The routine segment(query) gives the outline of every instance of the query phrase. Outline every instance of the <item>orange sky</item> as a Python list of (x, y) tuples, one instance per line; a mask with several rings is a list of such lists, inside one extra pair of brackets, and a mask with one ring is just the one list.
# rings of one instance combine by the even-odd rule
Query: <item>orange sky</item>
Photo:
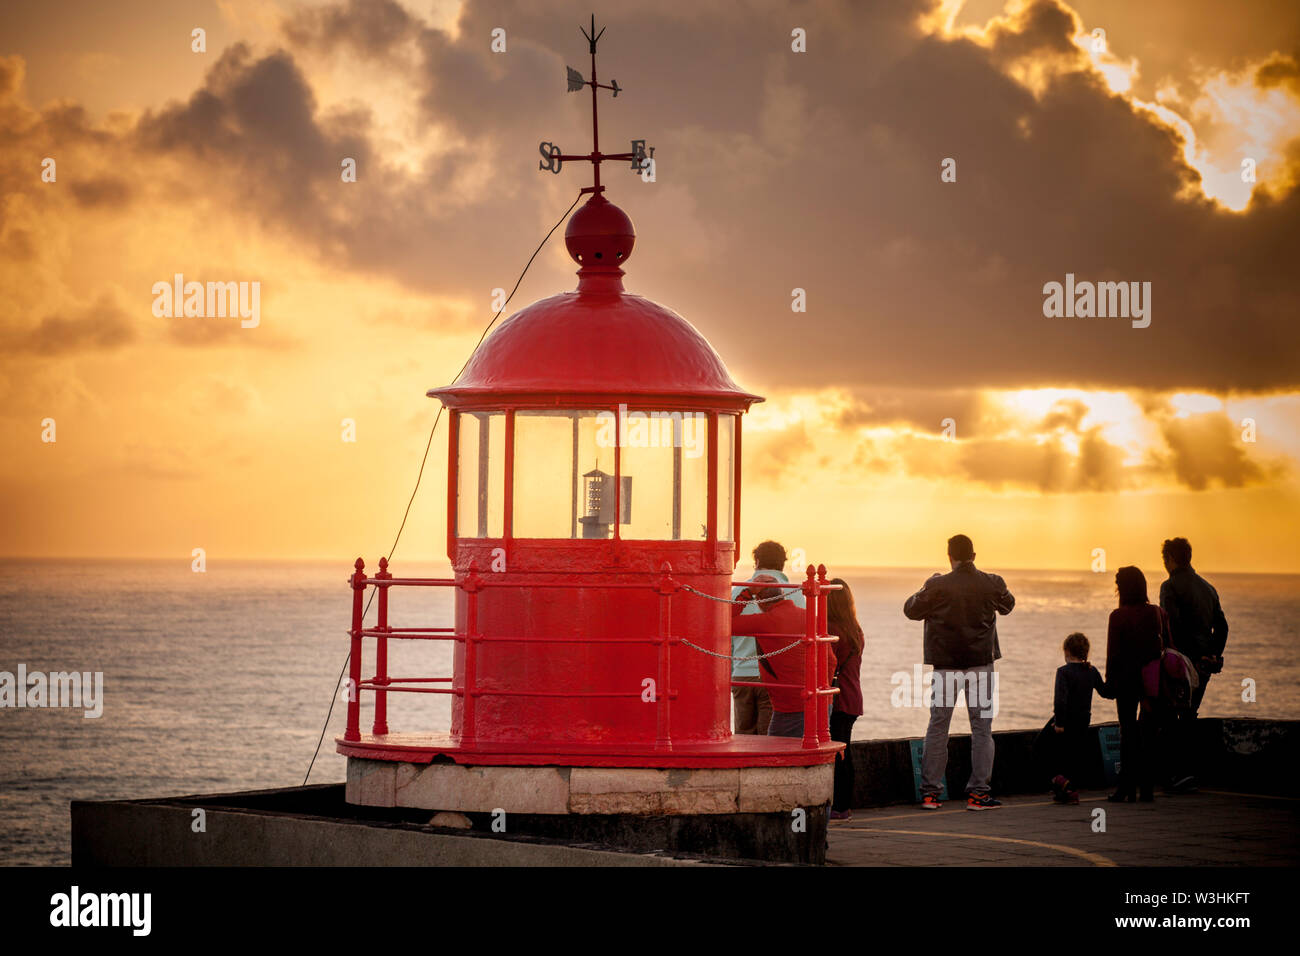
[[(616, 172), (609, 193), (636, 222), (639, 242), (624, 285), (677, 310), (714, 342), (740, 386), (768, 397), (745, 421), (744, 549), (769, 536), (828, 564), (938, 566), (948, 534), (967, 532), (989, 566), (1088, 568), (1098, 547), (1110, 565), (1157, 566), (1161, 539), (1184, 534), (1207, 570), (1300, 571), (1300, 330), (1296, 326), (1300, 141), (1300, 28), (1293, 4), (1250, 3), (1228, 18), (1212, 3), (993, 3), (819, 4), (761, 15), (710, 2), (647, 10), (607, 4), (601, 68), (627, 91), (601, 107), (611, 144), (642, 136), (658, 148), (655, 184)], [(0, 54), (0, 501), (0, 554), (41, 556), (256, 557), (376, 558), (392, 543), (437, 406), (424, 390), (451, 381), (491, 314), (492, 289), (506, 286), (585, 180), (585, 171), (537, 172), (538, 140), (587, 149), (586, 100), (564, 96), (561, 65), (584, 66), (583, 4), (224, 3), (41, 3), (11, 15)], [(1066, 277), (1153, 283), (1153, 323), (1044, 317), (1042, 285)], [(178, 274), (201, 281), (259, 281), (260, 320), (155, 315), (153, 286)], [(446, 443), (440, 428), (398, 558), (442, 556)], [(536, 261), (508, 311), (574, 285), (573, 265), (557, 240)], [(793, 26), (808, 30), (808, 53), (788, 49)], [(507, 29), (507, 53), (489, 51), (492, 27)], [(808, 313), (790, 312), (792, 288), (807, 289)], [(358, 182), (341, 182), (341, 158), (358, 160)], [(940, 162), (956, 156), (957, 182), (940, 182)], [(207, 29), (206, 52), (191, 51), (193, 27)], [(1241, 182), (1241, 157), (1254, 160), (1256, 182)], [(57, 161), (56, 182), (41, 181), (44, 158)], [(356, 442), (342, 441), (344, 418), (355, 421)]]

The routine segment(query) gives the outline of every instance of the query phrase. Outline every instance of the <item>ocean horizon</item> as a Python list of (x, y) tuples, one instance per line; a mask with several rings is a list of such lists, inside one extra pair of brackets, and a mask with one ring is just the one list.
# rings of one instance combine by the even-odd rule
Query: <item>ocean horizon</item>
[[(91, 718), (74, 708), (0, 708), (0, 864), (65, 864), (69, 862), (69, 801), (173, 795), (300, 785), (308, 768), (348, 649), (351, 599), (348, 561), (213, 560), (204, 573), (193, 573), (187, 560), (133, 559), (4, 558), (0, 560), (0, 671), (103, 673), (102, 715)], [(998, 621), (1002, 654), (995, 730), (1038, 728), (1051, 714), (1053, 680), (1065, 635), (1082, 630), (1092, 641), (1091, 661), (1104, 671), (1107, 615), (1114, 606), (1113, 572), (988, 567), (1004, 576), (1017, 601), (1015, 612)], [(1221, 597), (1230, 628), (1223, 673), (1210, 680), (1202, 715), (1292, 719), (1300, 717), (1300, 667), (1290, 652), (1300, 634), (1300, 574), (1206, 573)], [(901, 707), (899, 686), (911, 683), (921, 662), (921, 625), (902, 616), (902, 603), (936, 568), (835, 567), (852, 586), (866, 639), (862, 672), (864, 714), (853, 727), (855, 740), (922, 736), (928, 712), (920, 697)], [(443, 695), (392, 695), (389, 722), (394, 731), (446, 731), (451, 705)], [(443, 589), (410, 589), (392, 596), (393, 626), (449, 624), (451, 594)], [(391, 672), (450, 675), (450, 647), (440, 642), (392, 642)], [(334, 752), (333, 738), (342, 734), (345, 708), (336, 702), (311, 779), (315, 784), (343, 780), (345, 760)], [(445, 575), (447, 565), (398, 558), (393, 565), (401, 576)], [(1113, 704), (1096, 699), (1093, 722), (1114, 720)], [(1163, 571), (1146, 569), (1151, 595), (1157, 595)], [(952, 730), (966, 733), (965, 715), (957, 713)], [(1243, 682), (1253, 682), (1254, 701), (1245, 700)]]

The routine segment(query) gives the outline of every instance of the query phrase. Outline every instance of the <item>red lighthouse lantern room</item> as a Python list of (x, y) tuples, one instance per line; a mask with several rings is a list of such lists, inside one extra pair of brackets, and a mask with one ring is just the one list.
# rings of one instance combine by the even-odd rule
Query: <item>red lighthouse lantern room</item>
[[(600, 163), (627, 160), (640, 170), (650, 161), (640, 142), (629, 153), (601, 154), (595, 117), (597, 91), (621, 89), (596, 82), (594, 35), (590, 35), (594, 140), (591, 154), (551, 153), (552, 169), (575, 159), (592, 162), (594, 182), (566, 227), (565, 244), (579, 268), (577, 290), (544, 298), (511, 315), (485, 339), (454, 383), (428, 392), (449, 410), (447, 548), (454, 579), (394, 578), (386, 566), (369, 578), (360, 562), (353, 577), (352, 687), (347, 730), (337, 748), (349, 758), (347, 797), (353, 803), (448, 810), (553, 813), (784, 811), (829, 800), (832, 763), (839, 749), (826, 728), (825, 644), (825, 569), (796, 584), (807, 597), (807, 628), (788, 638), (806, 652), (804, 737), (739, 736), (731, 734), (731, 597), (741, 529), (741, 417), (760, 397), (738, 387), (710, 343), (676, 311), (624, 290), (623, 276), (637, 238), (628, 215), (604, 196)], [(386, 624), (390, 590), (404, 586), (443, 586), (455, 589), (455, 627), (396, 630)], [(401, 681), (386, 674), (387, 642), (406, 638), (454, 641), (453, 675)], [(450, 732), (392, 732), (387, 725), (386, 694), (403, 690), (452, 694)], [(370, 586), (379, 589), (379, 624), (362, 626), (362, 595)], [(360, 730), (362, 700), (374, 695), (373, 733)], [(374, 678), (361, 676), (369, 641), (376, 642)], [(751, 772), (767, 773), (768, 787), (751, 787)]]

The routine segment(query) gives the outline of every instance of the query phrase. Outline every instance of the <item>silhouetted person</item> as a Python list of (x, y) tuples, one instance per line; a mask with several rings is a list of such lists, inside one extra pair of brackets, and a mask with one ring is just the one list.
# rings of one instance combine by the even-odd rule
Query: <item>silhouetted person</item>
[(1112, 801), (1136, 801), (1139, 786), (1142, 800), (1152, 801), (1156, 759), (1157, 711), (1158, 683), (1145, 684), (1143, 670), (1153, 661), (1158, 661), (1169, 640), (1168, 622), (1161, 608), (1149, 603), (1145, 576), (1138, 567), (1120, 567), (1115, 576), (1119, 604), (1109, 617), (1107, 645), (1106, 683), (1116, 703), (1121, 739), (1119, 788), (1108, 798)]
[(1089, 760), (1094, 753), (1090, 731), (1092, 696), (1094, 690), (1104, 697), (1112, 696), (1096, 668), (1088, 662), (1090, 642), (1084, 634), (1075, 631), (1066, 638), (1063, 645), (1065, 663), (1056, 670), (1052, 727), (1055, 747), (1052, 785), (1056, 802), (1078, 804), (1078, 790), (1086, 778)]
[(1168, 757), (1170, 762), (1169, 785), (1173, 790), (1187, 790), (1195, 787), (1195, 721), (1210, 677), (1222, 670), (1228, 627), (1216, 589), (1194, 571), (1191, 565), (1192, 548), (1187, 539), (1179, 537), (1163, 542), (1162, 555), (1169, 576), (1160, 589), (1159, 602), (1166, 615), (1173, 647), (1191, 659), (1200, 682), (1192, 692), (1190, 708), (1170, 717)]
[(833, 647), (838, 662), (834, 675), (834, 684), (840, 691), (833, 698), (833, 707), (830, 719), (831, 739), (845, 744), (845, 750), (835, 764), (834, 777), (834, 791), (831, 819), (851, 819), (855, 780), (851, 739), (853, 724), (863, 711), (863, 703), (860, 676), (864, 635), (857, 618), (854, 598), (846, 581), (836, 578), (827, 583), (841, 585), (841, 590), (827, 592), (827, 633), (840, 639)]
[(971, 729), (971, 775), (966, 786), (967, 810), (986, 810), (1002, 806), (988, 794), (994, 756), (992, 721), (995, 710), (995, 661), (1000, 657), (995, 614), (1010, 614), (1015, 602), (1001, 576), (980, 571), (974, 565), (975, 552), (970, 538), (960, 534), (948, 539), (949, 574), (935, 574), (905, 603), (904, 612), (909, 619), (924, 621), (924, 663), (933, 665), (933, 688), (930, 717), (922, 760), (922, 808), (937, 809), (947, 762), (948, 731), (959, 687), (964, 690)]

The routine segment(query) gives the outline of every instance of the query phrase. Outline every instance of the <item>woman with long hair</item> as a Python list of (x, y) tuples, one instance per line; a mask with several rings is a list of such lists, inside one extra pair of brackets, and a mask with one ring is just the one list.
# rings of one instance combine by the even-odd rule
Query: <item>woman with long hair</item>
[(1121, 757), (1119, 786), (1109, 800), (1135, 802), (1140, 786), (1142, 802), (1154, 800), (1157, 717), (1154, 702), (1144, 685), (1143, 670), (1150, 662), (1159, 660), (1164, 648), (1170, 645), (1168, 621), (1162, 609), (1148, 601), (1146, 577), (1138, 567), (1120, 567), (1115, 577), (1119, 606), (1110, 614), (1107, 643), (1106, 684), (1116, 701), (1120, 732)]
[(851, 735), (853, 724), (863, 711), (860, 671), (864, 641), (863, 631), (857, 620), (855, 603), (849, 585), (841, 578), (835, 578), (827, 583), (840, 585), (840, 589), (827, 592), (827, 633), (840, 639), (834, 646), (837, 663), (834, 681), (840, 692), (833, 697), (833, 708), (830, 718), (830, 733), (833, 740), (846, 744), (842, 757), (836, 761), (834, 773), (834, 793), (831, 812), (831, 819), (851, 819), (854, 787), (854, 771), (851, 752)]

